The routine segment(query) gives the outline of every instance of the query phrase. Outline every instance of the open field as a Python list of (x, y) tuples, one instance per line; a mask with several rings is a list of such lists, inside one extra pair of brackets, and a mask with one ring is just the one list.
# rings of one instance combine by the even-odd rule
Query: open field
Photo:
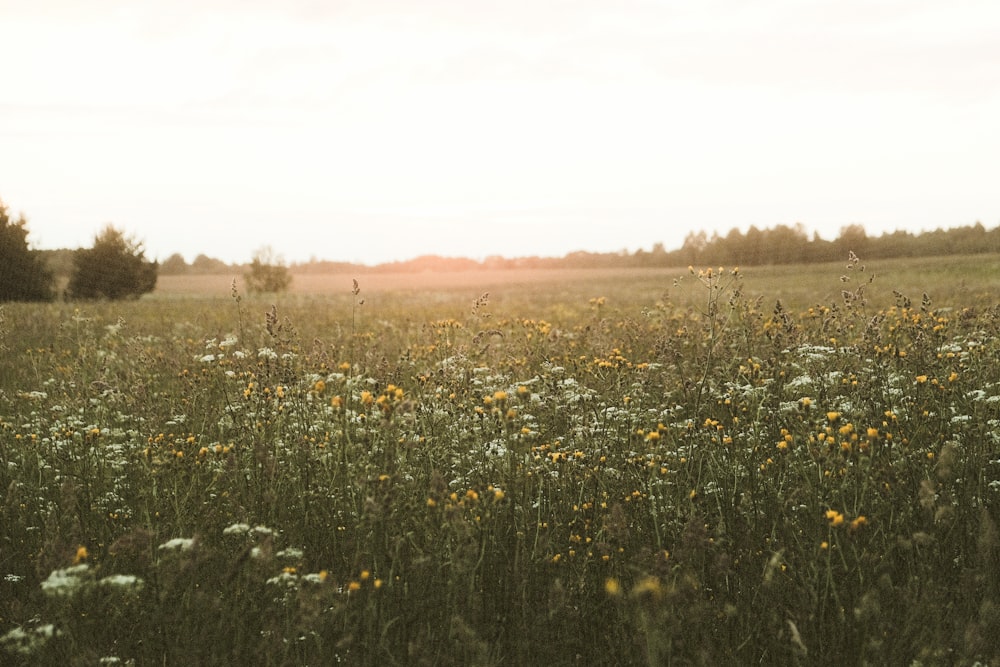
[(991, 256), (877, 263), (735, 269), (298, 276), (287, 295), (246, 295), (235, 276), (161, 277), (156, 293), (128, 303), (5, 304), (0, 316), (0, 662), (16, 664), (489, 665), (1000, 665), (1000, 309), (1000, 257)]

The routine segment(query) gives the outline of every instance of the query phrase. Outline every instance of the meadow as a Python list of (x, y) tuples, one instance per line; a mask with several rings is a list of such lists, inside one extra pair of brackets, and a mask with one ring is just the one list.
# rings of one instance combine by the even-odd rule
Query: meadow
[(866, 264), (853, 256), (833, 265), (635, 271), (299, 276), (285, 295), (248, 295), (238, 277), (161, 277), (157, 291), (137, 301), (2, 305), (0, 320), (0, 663), (32, 665), (1000, 665), (1000, 342), (1000, 256), (956, 257)]

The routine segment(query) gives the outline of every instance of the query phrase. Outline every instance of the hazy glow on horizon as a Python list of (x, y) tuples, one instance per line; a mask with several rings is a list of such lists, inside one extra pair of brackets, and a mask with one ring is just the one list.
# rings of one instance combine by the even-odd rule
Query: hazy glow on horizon
[(108, 222), (143, 240), (152, 257), (207, 255), (238, 263), (266, 244), (293, 262), (315, 258), (373, 263), (422, 255), (515, 256), (680, 246), (687, 233), (797, 223), (832, 239), (845, 224), (863, 224), (870, 233), (1000, 223), (1000, 40), (1000, 4), (987, 0), (799, 2), (795, 1), (513, 0), (503, 3), (468, 0), (282, 0), (132, 3), (122, 0), (0, 1), (4, 37), (0, 110), (0, 200), (29, 219), (30, 241), (42, 248), (87, 246)]

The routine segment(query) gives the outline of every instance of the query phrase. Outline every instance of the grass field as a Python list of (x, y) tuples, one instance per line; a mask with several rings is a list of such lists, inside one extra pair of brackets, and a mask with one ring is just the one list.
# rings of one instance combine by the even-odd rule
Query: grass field
[(156, 293), (128, 303), (5, 304), (0, 316), (0, 663), (31, 665), (748, 665), (1000, 665), (1000, 366), (1000, 256), (835, 265), (592, 272), (569, 271), (296, 277), (289, 294), (246, 295), (238, 276), (161, 277)]

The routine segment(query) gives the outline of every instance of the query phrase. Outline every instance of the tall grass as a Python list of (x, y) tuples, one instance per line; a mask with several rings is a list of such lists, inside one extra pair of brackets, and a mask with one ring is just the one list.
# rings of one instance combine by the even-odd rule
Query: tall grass
[(842, 265), (790, 273), (716, 269), (539, 287), (503, 285), (371, 292), (346, 280), (337, 294), (286, 296), (273, 303), (235, 292), (211, 298), (151, 298), (128, 304), (4, 306), (0, 386), (0, 633), (5, 659), (16, 664), (421, 664), (436, 665), (607, 664), (997, 664), (1000, 592), (997, 307), (969, 276), (922, 287), (919, 273), (891, 284), (854, 259)]

